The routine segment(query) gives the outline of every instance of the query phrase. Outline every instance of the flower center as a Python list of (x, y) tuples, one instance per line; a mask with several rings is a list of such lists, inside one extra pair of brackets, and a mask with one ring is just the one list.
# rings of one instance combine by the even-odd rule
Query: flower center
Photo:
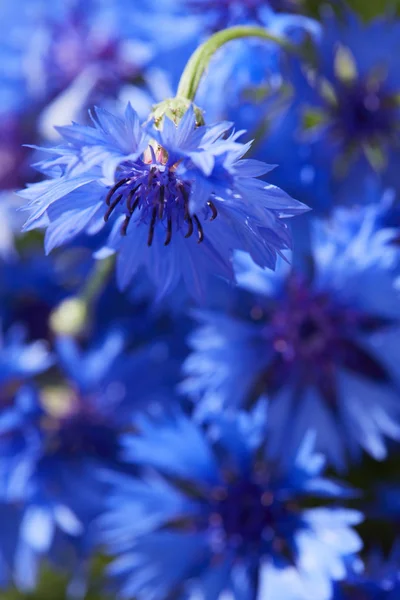
[(388, 326), (389, 322), (382, 318), (364, 314), (359, 311), (341, 305), (326, 293), (313, 291), (305, 280), (292, 276), (287, 285), (287, 296), (281, 303), (264, 329), (264, 334), (275, 350), (275, 358), (266, 376), (268, 380), (266, 384), (271, 389), (278, 388), (286, 381), (288, 376), (295, 377), (301, 382), (315, 384), (330, 401), (335, 402), (335, 377), (336, 369), (341, 366), (375, 381), (388, 381), (388, 374), (377, 358), (358, 341), (361, 336), (381, 330)]
[(260, 546), (264, 543), (271, 546), (271, 550), (279, 551), (280, 554), (290, 553), (286, 540), (285, 532), (290, 536), (291, 530), (297, 526), (298, 520), (295, 508), (291, 511), (288, 503), (277, 500), (272, 492), (266, 490), (264, 485), (252, 481), (240, 480), (224, 488), (215, 490), (213, 495), (214, 505), (210, 518), (210, 525), (218, 530), (222, 529), (226, 541), (245, 553), (253, 550), (260, 551)]
[(225, 533), (228, 538), (232, 538), (240, 542), (245, 539), (247, 543), (253, 543), (258, 542), (265, 526), (270, 525), (271, 520), (271, 516), (263, 501), (263, 491), (257, 484), (245, 481), (233, 484), (228, 491), (222, 490), (219, 497), (218, 490), (216, 493), (217, 502), (215, 508), (214, 519), (215, 523), (217, 514)]
[(307, 288), (297, 281), (293, 281), (289, 286), (289, 294), (288, 303), (277, 310), (272, 319), (273, 335), (273, 342), (275, 350), (282, 355), (285, 361), (289, 362), (295, 359), (310, 360), (313, 364), (316, 359), (322, 359), (327, 352), (330, 356), (336, 333), (335, 324), (335, 317), (329, 305), (329, 298), (323, 294), (317, 295), (312, 295)]
[[(176, 174), (176, 165), (164, 164), (157, 160), (154, 152), (151, 147), (152, 162), (148, 163), (141, 160), (134, 163), (127, 163), (122, 169), (121, 178), (109, 191), (106, 198), (107, 210), (104, 216), (106, 223), (114, 211), (120, 205), (124, 206), (125, 219), (121, 228), (121, 234), (125, 236), (133, 216), (135, 215), (136, 222), (144, 224), (148, 227), (147, 246), (152, 246), (156, 227), (161, 225), (165, 231), (165, 238), (164, 245), (168, 246), (172, 240), (173, 232), (179, 231), (183, 232), (185, 238), (190, 238), (196, 229), (199, 244), (204, 240), (204, 232), (202, 224), (197, 214), (190, 214), (189, 207), (189, 200), (191, 189), (191, 183), (183, 180)], [(214, 203), (209, 199), (204, 208), (204, 217), (212, 221), (217, 217), (218, 213)]]
[(108, 460), (112, 460), (117, 457), (118, 449), (118, 444), (114, 428), (107, 421), (105, 417), (92, 410), (87, 402), (76, 397), (72, 391), (60, 391), (65, 394), (65, 398), (61, 401), (64, 406), (56, 407), (47, 406), (49, 398), (44, 399), (47, 414), (41, 420), (41, 428), (46, 437), (47, 455), (80, 456), (88, 456)]
[[(89, 26), (83, 14), (78, 10), (61, 23), (49, 23), (48, 27), (53, 33), (53, 39), (51, 50), (48, 54), (49, 63), (47, 69), (58, 88), (67, 85), (77, 77), (88, 65), (98, 63), (102, 65), (101, 80), (106, 79), (110, 85), (114, 78), (116, 70), (121, 71), (123, 65), (118, 53), (119, 47), (118, 41), (109, 32), (105, 34)], [(107, 68), (106, 65), (112, 65), (112, 68)]]
[(366, 137), (386, 135), (390, 135), (392, 128), (396, 106), (394, 102), (379, 88), (370, 89), (366, 86), (357, 83), (349, 87), (344, 85), (339, 91), (337, 107), (333, 109), (333, 116), (341, 130), (350, 140), (353, 136), (362, 137)]

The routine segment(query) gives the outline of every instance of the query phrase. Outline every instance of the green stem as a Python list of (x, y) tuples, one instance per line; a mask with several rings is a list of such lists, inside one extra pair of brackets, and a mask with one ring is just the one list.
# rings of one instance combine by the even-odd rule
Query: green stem
[(297, 48), (285, 40), (269, 32), (261, 27), (245, 26), (236, 26), (218, 32), (213, 35), (196, 50), (191, 57), (188, 62), (181, 77), (178, 88), (177, 97), (183, 97), (193, 102), (201, 80), (215, 52), (228, 42), (241, 38), (254, 37), (273, 42), (290, 52), (297, 51)]
[(88, 306), (92, 303), (102, 291), (114, 267), (114, 256), (109, 256), (111, 257), (96, 261), (95, 265), (92, 271), (89, 275), (88, 279), (84, 287), (79, 296)]

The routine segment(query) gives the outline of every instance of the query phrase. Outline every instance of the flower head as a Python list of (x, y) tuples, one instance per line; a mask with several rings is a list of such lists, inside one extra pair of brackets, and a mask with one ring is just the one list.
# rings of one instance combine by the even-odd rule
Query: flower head
[[(97, 460), (116, 461), (117, 438), (115, 420), (110, 418), (112, 403), (107, 397), (111, 380), (106, 378), (115, 358), (121, 352), (121, 340), (111, 336), (103, 345), (82, 355), (75, 344), (67, 338), (57, 340), (59, 361), (70, 384), (46, 385), (40, 389), (26, 388), (9, 403), (0, 415), (0, 444), (2, 456), (2, 472), (6, 478), (3, 493), (10, 499), (29, 499), (37, 495), (46, 497), (46, 492), (57, 496), (60, 492), (56, 484), (51, 488), (51, 481), (58, 484), (64, 492), (70, 478), (64, 478), (68, 469), (89, 470), (89, 463), (95, 472)], [(90, 512), (90, 506), (81, 505), (81, 509)], [(113, 398), (116, 403), (118, 395), (114, 392)], [(68, 493), (63, 500), (68, 503)], [(74, 493), (70, 484), (70, 493)], [(62, 475), (63, 468), (67, 471)]]
[(313, 453), (311, 437), (307, 437), (297, 451), (289, 468), (285, 471), (276, 463), (271, 463), (263, 447), (264, 419), (261, 413), (256, 415), (217, 416), (204, 428), (181, 414), (159, 420), (142, 419), (138, 422), (139, 436), (126, 436), (125, 453), (127, 461), (144, 466), (143, 480), (117, 478), (115, 490), (110, 499), (110, 507), (101, 520), (102, 531), (101, 539), (117, 557), (109, 572), (119, 580), (121, 598), (135, 597), (156, 600), (174, 595), (187, 597), (222, 598), (224, 593), (231, 593), (233, 597), (272, 598), (274, 590), (268, 589), (274, 577), (288, 577), (301, 593), (307, 592), (315, 600), (330, 598), (331, 579), (344, 577), (342, 559), (360, 549), (360, 540), (350, 527), (359, 521), (361, 515), (355, 511), (333, 508), (304, 508), (306, 498), (330, 496), (339, 499), (348, 493), (341, 486), (322, 478), (323, 459)]
[[(0, 187), (11, 189), (19, 188), (27, 180), (32, 180), (32, 171), (28, 168), (27, 151), (21, 144), (36, 143), (38, 139), (55, 140), (54, 124), (61, 125), (86, 117), (88, 107), (101, 102), (113, 105), (120, 94), (127, 90), (135, 79), (142, 75), (157, 58), (181, 43), (180, 29), (174, 26), (174, 35), (170, 35), (172, 18), (166, 19), (158, 6), (155, 12), (153, 3), (146, 0), (133, 4), (128, 0), (55, 0), (50, 4), (45, 0), (31, 0), (28, 6), (24, 0), (16, 0), (12, 4), (0, 8), (3, 27), (0, 61), (7, 66), (0, 75)], [(167, 30), (163, 22), (168, 22)]]
[(290, 246), (290, 237), (283, 219), (305, 211), (306, 207), (288, 196), (281, 190), (255, 178), (268, 172), (272, 167), (243, 157), (251, 145), (238, 142), (239, 134), (230, 133), (231, 125), (224, 122), (213, 126), (197, 126), (194, 111), (190, 107), (177, 126), (165, 116), (162, 131), (140, 125), (136, 114), (129, 104), (124, 118), (118, 118), (103, 110), (97, 110), (92, 127), (74, 125), (59, 129), (66, 143), (49, 151), (55, 157), (41, 163), (39, 168), (52, 178), (31, 186), (20, 194), (30, 200), (27, 208), (32, 212), (25, 227), (46, 226), (46, 251), (71, 240), (83, 231), (95, 233), (110, 219), (114, 223), (104, 253), (117, 252), (117, 277), (120, 288), (128, 287), (138, 268), (145, 267), (158, 289), (160, 296), (173, 289), (182, 278), (192, 295), (202, 295), (209, 275), (214, 274), (229, 280), (234, 278), (230, 255), (234, 249), (246, 250), (261, 267), (274, 268), (277, 254)]
[(348, 15), (343, 24), (332, 17), (327, 22), (318, 47), (319, 61), (316, 80), (312, 85), (320, 100), (319, 111), (320, 135), (329, 136), (332, 145), (338, 144), (345, 157), (362, 154), (378, 168), (378, 160), (386, 162), (386, 154), (390, 148), (398, 146), (400, 107), (398, 102), (399, 78), (394, 58), (398, 44), (399, 32), (399, 23), (377, 20), (366, 26), (361, 23), (355, 16)]
[(9, 502), (7, 490), (10, 473), (17, 484), (21, 473), (13, 468), (16, 464), (16, 456), (23, 446), (22, 439), (18, 438), (16, 446), (6, 435), (7, 422), (15, 405), (28, 406), (35, 393), (32, 382), (33, 377), (47, 370), (52, 363), (52, 359), (45, 345), (39, 341), (28, 344), (25, 338), (25, 333), (22, 327), (14, 325), (0, 338), (0, 477), (0, 513), (2, 517), (2, 534), (0, 538), (0, 587), (8, 586), (12, 572), (23, 589), (28, 583), (33, 586), (36, 576), (36, 568), (33, 559), (33, 552), (29, 551), (28, 545), (24, 536), (19, 537), (19, 528), (23, 520), (24, 511), (21, 507)]
[[(266, 90), (255, 80), (255, 87), (250, 84), (246, 96), (252, 100), (253, 110), (243, 102), (236, 112), (235, 122), (241, 127), (243, 122), (248, 124), (248, 114), (252, 116), (254, 125), (248, 129), (258, 134), (254, 157), (275, 161), (281, 166), (271, 175), (271, 181), (277, 185), (284, 185), (286, 190), (315, 209), (325, 212), (336, 204), (353, 204), (370, 197), (371, 184), (398, 187), (399, 109), (399, 70), (395, 59), (399, 36), (399, 21), (390, 17), (381, 17), (366, 24), (348, 10), (339, 18), (332, 13), (323, 20), (321, 29), (310, 39), (314, 52), (314, 59), (308, 63), (295, 57), (280, 63), (272, 82), (281, 80), (281, 98), (271, 106), (271, 84)], [(267, 79), (268, 62), (264, 61)]]
[[(155, 34), (156, 26), (151, 30), (143, 25), (148, 17), (151, 4), (146, 2), (134, 6), (126, 0), (105, 1), (101, 0), (74, 0), (68, 1), (56, 0), (50, 5), (44, 0), (33, 0), (28, 10), (23, 0), (17, 0), (2, 15), (5, 25), (2, 48), (3, 56), (14, 59), (8, 78), (4, 77), (6, 85), (18, 80), (24, 106), (30, 101), (47, 104), (69, 90), (69, 102), (75, 106), (79, 101), (87, 107), (94, 98), (110, 98), (116, 95), (121, 86), (134, 78), (160, 49), (160, 45), (168, 45), (168, 41)], [(68, 102), (64, 102), (63, 107), (68, 110)], [(176, 43), (178, 36), (169, 44)], [(37, 103), (36, 109), (42, 109)]]
[[(144, 359), (132, 360), (123, 353), (124, 339), (118, 331), (112, 331), (102, 342), (84, 351), (70, 338), (58, 338), (56, 343), (59, 367), (64, 377), (58, 380), (46, 381), (41, 387), (24, 386), (9, 400), (0, 413), (0, 500), (15, 517), (8, 537), (0, 539), (0, 579), (3, 556), (17, 585), (22, 588), (34, 586), (38, 566), (43, 558), (51, 559), (57, 556), (56, 564), (73, 568), (71, 562), (77, 559), (83, 572), (89, 553), (93, 550), (94, 520), (101, 511), (109, 485), (101, 475), (104, 469), (118, 470), (123, 468), (119, 457), (121, 432), (129, 430), (130, 416), (135, 407), (136, 393), (143, 390), (136, 382), (138, 376), (136, 369), (143, 372)], [(21, 547), (28, 565), (23, 569), (19, 562)], [(134, 385), (128, 386), (129, 377), (133, 379)], [(125, 366), (128, 361), (132, 368)]]
[(386, 457), (385, 436), (400, 439), (400, 410), (397, 391), (398, 379), (396, 363), (399, 316), (398, 296), (394, 286), (398, 268), (398, 250), (389, 244), (395, 233), (391, 229), (376, 230), (376, 219), (379, 210), (372, 208), (355, 211), (338, 211), (332, 224), (315, 223), (312, 240), (312, 261), (291, 271), (285, 264), (281, 264), (276, 277), (270, 277), (243, 255), (238, 259), (238, 279), (241, 285), (253, 293), (248, 299), (249, 309), (247, 315), (234, 317), (214, 312), (196, 313), (203, 325), (190, 338), (194, 352), (187, 360), (185, 367), (187, 379), (182, 388), (195, 397), (200, 396), (209, 408), (220, 404), (246, 406), (265, 393), (271, 398), (270, 415), (270, 442), (278, 452), (288, 445), (288, 433), (296, 445), (309, 427), (318, 432), (318, 445), (337, 466), (344, 466), (346, 448), (354, 460), (363, 448), (378, 460)]

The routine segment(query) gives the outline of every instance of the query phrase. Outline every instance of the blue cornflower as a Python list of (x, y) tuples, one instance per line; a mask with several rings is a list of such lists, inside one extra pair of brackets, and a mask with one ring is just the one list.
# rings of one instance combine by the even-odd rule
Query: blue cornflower
[(318, 34), (310, 36), (310, 48), (314, 48), (312, 61), (299, 60), (294, 57), (276, 64), (264, 59), (264, 83), (255, 78), (254, 85), (250, 83), (241, 103), (236, 102), (235, 121), (240, 128), (244, 122), (255, 140), (253, 157), (276, 162), (280, 165), (271, 176), (271, 181), (277, 185), (284, 184), (286, 190), (315, 209), (325, 211), (340, 203), (354, 204), (355, 199), (367, 198), (370, 182), (398, 186), (398, 163), (400, 108), (398, 101), (400, 71), (395, 60), (399, 37), (399, 20), (381, 18), (366, 24), (350, 13), (339, 18), (331, 16), (324, 19)]
[(322, 185), (323, 195), (331, 197), (331, 202), (354, 202), (354, 198), (366, 196), (371, 181), (392, 185), (398, 183), (398, 153), (400, 145), (400, 71), (395, 58), (399, 50), (400, 21), (387, 18), (380, 18), (366, 24), (353, 14), (347, 13), (341, 18), (330, 16), (324, 20), (321, 36), (314, 38), (315, 57), (316, 65), (296, 68), (291, 80), (294, 90), (294, 101), (290, 111), (292, 123), (289, 130), (284, 120), (273, 139), (265, 139), (268, 150), (263, 156), (269, 156), (278, 138), (282, 154), (289, 144), (296, 141), (298, 145), (291, 154), (297, 163), (303, 163), (303, 169), (293, 170), (294, 162), (288, 164), (288, 171), (292, 166), (291, 179), (295, 173), (303, 174), (299, 182), (304, 188), (311, 187), (316, 198), (315, 202), (320, 204), (321, 189), (315, 188)]
[[(65, 378), (58, 383), (54, 379), (39, 389), (25, 386), (12, 399), (0, 413), (0, 477), (1, 501), (8, 505), (10, 512), (14, 506), (19, 509), (10, 537), (0, 537), (0, 566), (4, 558), (18, 587), (32, 587), (41, 559), (61, 556), (55, 563), (74, 570), (70, 562), (65, 566), (66, 556), (80, 563), (79, 577), (81, 582), (73, 580), (73, 585), (80, 585), (87, 574), (85, 566), (93, 548), (94, 520), (101, 510), (108, 486), (101, 476), (103, 469), (117, 470), (122, 467), (119, 458), (120, 445), (119, 434), (129, 428), (129, 415), (135, 405), (135, 392), (141, 389), (136, 383), (135, 360), (130, 361), (133, 368), (127, 368), (123, 336), (117, 331), (111, 331), (104, 340), (83, 352), (71, 338), (58, 338), (56, 342), (58, 366)], [(19, 561), (21, 546), (28, 562), (24, 571)], [(128, 380), (132, 375), (134, 383), (128, 390)], [(139, 366), (143, 371), (143, 360)]]
[(328, 138), (332, 145), (337, 145), (337, 150), (344, 155), (341, 160), (346, 161), (354, 154), (363, 154), (374, 167), (385, 166), (376, 162), (380, 160), (384, 162), (390, 148), (398, 148), (400, 132), (399, 128), (400, 108), (398, 97), (400, 82), (400, 73), (395, 58), (399, 45), (400, 22), (383, 19), (376, 20), (365, 26), (355, 15), (348, 14), (344, 21), (333, 18), (327, 19), (317, 47), (318, 55), (317, 71), (311, 85), (319, 100), (318, 104), (310, 104), (311, 117), (314, 117), (314, 132), (321, 137)]
[[(9, 452), (10, 463), (8, 470), (3, 460), (4, 473), (8, 472), (6, 493), (11, 499), (23, 493), (30, 495), (41, 489), (37, 482), (43, 480), (44, 490), (52, 478), (45, 484), (48, 471), (54, 474), (68, 469), (89, 470), (90, 463), (96, 464), (96, 459), (115, 460), (117, 443), (113, 428), (117, 419), (111, 417), (113, 407), (124, 397), (124, 388), (115, 386), (113, 397), (114, 404), (110, 398), (112, 381), (107, 375), (122, 349), (121, 336), (110, 335), (102, 345), (83, 354), (70, 338), (58, 338), (57, 345), (59, 363), (71, 385), (46, 386), (39, 391), (24, 393), (14, 399), (0, 415), (1, 441), (2, 450), (24, 441), (24, 450)], [(90, 511), (90, 506), (81, 505), (82, 510)], [(26, 468), (26, 463), (33, 463), (33, 468)], [(57, 495), (59, 491), (55, 485), (53, 492)], [(63, 484), (68, 485), (67, 479)]]
[[(134, 5), (128, 0), (55, 0), (51, 5), (45, 0), (31, 0), (29, 8), (23, 0), (17, 0), (2, 11), (1, 17), (5, 26), (0, 53), (8, 60), (6, 72), (1, 75), (9, 96), (14, 89), (14, 94), (8, 103), (23, 109), (29, 107), (29, 102), (35, 102), (38, 111), (58, 97), (58, 111), (55, 103), (51, 109), (62, 119), (62, 110), (69, 112), (89, 105), (93, 98), (114, 98), (123, 85), (136, 77), (160, 49), (176, 43), (179, 38), (178, 32), (174, 39), (157, 35), (160, 31), (155, 22), (152, 30), (143, 25), (153, 7), (151, 3), (145, 1)], [(154, 20), (159, 20), (158, 12), (153, 10)], [(41, 118), (46, 120), (46, 115), (42, 114)]]
[[(39, 341), (27, 344), (22, 326), (13, 325), (5, 334), (0, 336), (0, 421), (9, 413), (10, 408), (17, 403), (25, 403), (35, 393), (31, 381), (33, 377), (47, 370), (51, 364), (52, 360), (45, 344)], [(4, 452), (0, 451), (0, 503), (1, 525), (2, 530), (0, 538), (0, 588), (9, 583), (11, 565), (15, 557), (16, 578), (19, 579), (24, 572), (25, 580), (31, 577), (30, 563), (25, 542), (21, 538), (21, 543), (17, 543), (16, 533), (23, 517), (23, 510), (17, 506), (13, 506), (5, 501), (9, 461), (13, 461), (20, 447), (10, 446), (7, 440), (0, 442)], [(0, 441), (3, 434), (0, 424)], [(15, 477), (18, 480), (18, 473), (14, 473)]]
[(202, 295), (206, 289), (208, 276), (214, 274), (230, 280), (234, 278), (231, 255), (233, 249), (244, 249), (263, 267), (274, 268), (277, 254), (290, 246), (290, 235), (283, 219), (305, 211), (306, 207), (288, 196), (281, 190), (255, 178), (271, 170), (272, 166), (242, 158), (252, 145), (238, 142), (239, 133), (229, 133), (232, 125), (226, 123), (196, 127), (195, 111), (190, 107), (177, 126), (168, 117), (164, 118), (162, 131), (141, 126), (134, 110), (128, 105), (124, 118), (118, 118), (103, 110), (96, 110), (93, 127), (75, 125), (59, 128), (66, 144), (49, 150), (53, 157), (40, 163), (40, 169), (52, 178), (31, 186), (20, 194), (29, 200), (28, 209), (31, 213), (25, 229), (46, 225), (45, 252), (74, 239), (80, 232), (95, 233), (110, 219), (114, 222), (106, 247), (100, 255), (117, 252), (117, 279), (120, 288), (126, 288), (139, 268), (145, 267), (160, 296), (172, 290), (182, 278), (192, 295)]
[(54, 139), (54, 124), (63, 125), (73, 120), (86, 117), (88, 107), (100, 102), (115, 105), (120, 92), (124, 91), (156, 61), (159, 55), (180, 44), (181, 34), (186, 39), (190, 34), (175, 26), (170, 18), (168, 28), (163, 27), (165, 19), (160, 10), (160, 0), (155, 11), (154, 3), (147, 0), (133, 3), (127, 0), (55, 0), (50, 3), (46, 0), (17, 0), (0, 6), (0, 19), (3, 26), (0, 47), (0, 60), (3, 66), (0, 76), (0, 149), (2, 160), (0, 167), (0, 188), (13, 189), (20, 188), (25, 180), (33, 178), (26, 159), (27, 150), (21, 146), (24, 142), (37, 143), (37, 139)]
[(203, 400), (200, 408), (208, 410), (215, 406), (247, 406), (261, 394), (267, 393), (271, 399), (269, 443), (277, 454), (292, 444), (296, 445), (310, 427), (317, 431), (317, 444), (337, 467), (345, 467), (347, 451), (351, 459), (358, 459), (362, 448), (378, 460), (386, 457), (385, 436), (400, 440), (400, 411), (397, 362), (400, 309), (395, 283), (399, 265), (398, 251), (391, 243), (395, 230), (376, 228), (376, 219), (380, 217), (379, 206), (356, 210), (337, 210), (331, 223), (316, 221), (312, 229), (310, 257), (292, 271), (283, 260), (273, 277), (256, 266), (244, 254), (237, 258), (239, 284), (251, 292), (244, 306), (248, 306), (246, 314), (234, 316), (210, 311), (198, 311), (196, 315), (202, 326), (194, 332), (189, 340), (193, 350), (184, 367), (187, 378), (182, 387), (188, 393)]
[(312, 436), (307, 436), (292, 458), (291, 464), (285, 469), (277, 462), (270, 461), (263, 444), (265, 416), (260, 410), (252, 414), (217, 415), (204, 428), (181, 413), (155, 420), (143, 418), (137, 422), (138, 434), (125, 436), (125, 455), (127, 462), (145, 467), (142, 479), (116, 477), (108, 511), (101, 519), (101, 540), (116, 558), (109, 571), (119, 583), (119, 597), (155, 600), (171, 597), (221, 598), (230, 592), (234, 598), (283, 598), (281, 582), (289, 581), (299, 593), (315, 600), (330, 599), (332, 580), (343, 578), (346, 573), (343, 560), (359, 550), (362, 541), (350, 527), (361, 520), (360, 512), (336, 507), (304, 508), (304, 502), (311, 498), (343, 498), (349, 493), (340, 485), (322, 477), (324, 459), (313, 452)]

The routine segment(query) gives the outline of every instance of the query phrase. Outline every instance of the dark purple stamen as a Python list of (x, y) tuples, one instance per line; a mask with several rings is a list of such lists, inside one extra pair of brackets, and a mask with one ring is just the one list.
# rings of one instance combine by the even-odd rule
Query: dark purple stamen
[(188, 226), (188, 232), (186, 233), (185, 238), (188, 238), (192, 235), (193, 231), (193, 222), (190, 216), (187, 218)]
[(116, 183), (109, 191), (106, 197), (106, 203), (109, 207), (111, 200), (111, 199), (117, 190), (129, 181), (129, 178), (124, 178)]
[(172, 238), (172, 221), (171, 217), (168, 217), (167, 226), (167, 234), (166, 239), (164, 245), (167, 246), (168, 246)]
[(155, 225), (157, 217), (157, 207), (154, 207), (152, 213), (148, 237), (147, 244), (150, 247), (152, 244), (154, 233)]
[(193, 218), (196, 224), (197, 229), (198, 233), (198, 243), (201, 243), (204, 239), (204, 234), (202, 226), (197, 216), (198, 215), (194, 215)]
[[(149, 229), (147, 243), (149, 247), (152, 245), (157, 221), (163, 222), (166, 226), (166, 235), (164, 245), (168, 246), (172, 239), (175, 222), (176, 231), (182, 229), (182, 223), (187, 223), (185, 238), (191, 237), (196, 226), (198, 243), (204, 242), (204, 230), (201, 222), (196, 214), (191, 215), (189, 210), (190, 184), (179, 180), (176, 175), (175, 171), (166, 169), (163, 165), (150, 167), (145, 163), (140, 163), (140, 170), (136, 165), (132, 176), (123, 178), (112, 187), (107, 194), (106, 201), (108, 208), (104, 216), (106, 223), (121, 202), (125, 203), (125, 218), (120, 231), (122, 236), (126, 235), (130, 221), (135, 211), (139, 210), (138, 222), (148, 223)], [(210, 221), (214, 221), (218, 214), (215, 204), (211, 200), (206, 203), (211, 213)], [(115, 193), (121, 189), (120, 193), (114, 198)], [(152, 160), (156, 160), (155, 155)]]
[(212, 201), (208, 201), (207, 204), (211, 210), (212, 211), (212, 215), (210, 219), (210, 221), (211, 221), (215, 220), (218, 215), (218, 212), (213, 202)]
[(159, 211), (158, 216), (160, 221), (162, 220), (164, 211), (165, 188), (164, 186), (163, 186), (160, 187), (159, 202)]
[(189, 219), (190, 215), (189, 214), (189, 200), (188, 195), (184, 187), (185, 186), (180, 186), (180, 189), (182, 193), (182, 195), (184, 199), (184, 217), (185, 221)]
[(127, 230), (130, 220), (130, 216), (125, 216), (125, 218), (123, 224), (121, 228), (121, 234), (122, 236), (126, 236), (127, 232)]
[(127, 207), (130, 214), (132, 215), (139, 203), (139, 197), (138, 195), (132, 205), (132, 200), (133, 200), (137, 191), (141, 186), (141, 183), (134, 188), (134, 189), (129, 192), (127, 203)]
[(110, 204), (109, 203), (109, 207), (104, 216), (104, 221), (107, 222), (112, 213), (123, 197), (122, 194), (119, 194), (115, 200)]

